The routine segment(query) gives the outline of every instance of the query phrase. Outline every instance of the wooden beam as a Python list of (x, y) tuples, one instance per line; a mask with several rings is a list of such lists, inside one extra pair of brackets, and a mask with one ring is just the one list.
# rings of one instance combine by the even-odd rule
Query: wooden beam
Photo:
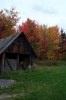
[(1, 74), (2, 64), (2, 55), (0, 55), (0, 72)]
[(17, 54), (17, 71), (19, 68), (19, 54)]
[(4, 70), (5, 64), (5, 53), (3, 53), (2, 56), (2, 65), (1, 72), (5, 71)]

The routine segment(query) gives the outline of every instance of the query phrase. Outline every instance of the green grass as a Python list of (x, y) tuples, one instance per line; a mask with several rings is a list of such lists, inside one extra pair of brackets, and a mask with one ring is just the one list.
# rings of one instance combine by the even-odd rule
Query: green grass
[[(0, 89), (0, 94), (5, 93), (12, 94), (23, 94), (19, 96), (19, 95), (17, 97), (6, 99), (9, 100), (66, 100), (66, 62), (62, 61), (60, 62), (54, 62), (57, 63), (55, 66), (51, 64), (51, 66), (50, 67), (44, 63), (41, 62), (39, 65), (35, 65), (35, 69), (34, 69), (30, 71), (24, 71), (12, 72), (4, 73), (0, 75), (0, 80), (1, 78), (14, 79), (16, 80), (16, 84), (13, 85), (6, 89)], [(49, 62), (48, 62), (49, 64), (51, 63)]]

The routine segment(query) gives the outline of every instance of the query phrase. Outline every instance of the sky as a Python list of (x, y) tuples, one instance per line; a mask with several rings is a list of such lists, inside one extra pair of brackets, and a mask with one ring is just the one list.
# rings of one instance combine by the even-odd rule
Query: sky
[(21, 18), (19, 22), (20, 25), (28, 19), (26, 18), (29, 18), (36, 21), (38, 23), (43, 25), (44, 24), (48, 26), (53, 26), (58, 25), (58, 27), (63, 28), (65, 31), (66, 29), (66, 0), (0, 0), (0, 10), (5, 9), (3, 8), (10, 9), (12, 7), (17, 8), (15, 9), (18, 13), (19, 11), (19, 15)]

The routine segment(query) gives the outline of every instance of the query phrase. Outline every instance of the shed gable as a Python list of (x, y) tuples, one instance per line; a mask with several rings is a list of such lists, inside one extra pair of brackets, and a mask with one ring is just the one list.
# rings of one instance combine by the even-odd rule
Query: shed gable
[(6, 50), (7, 53), (12, 53), (25, 54), (30, 54), (31, 52), (30, 48), (27, 43), (23, 37), (24, 36), (20, 36), (16, 38), (17, 39), (13, 41), (13, 42)]

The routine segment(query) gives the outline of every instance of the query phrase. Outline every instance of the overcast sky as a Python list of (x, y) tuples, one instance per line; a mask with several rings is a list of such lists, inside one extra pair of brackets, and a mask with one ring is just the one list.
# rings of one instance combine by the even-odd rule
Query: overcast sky
[(26, 21), (27, 18), (29, 18), (36, 21), (36, 22), (40, 24), (44, 24), (49, 26), (58, 25), (60, 27), (64, 28), (66, 31), (66, 0), (0, 0), (0, 10), (5, 8), (10, 9), (11, 7), (15, 7), (16, 8), (16, 12), (17, 10), (20, 14), (21, 20), (20, 19), (20, 24), (25, 21)]

